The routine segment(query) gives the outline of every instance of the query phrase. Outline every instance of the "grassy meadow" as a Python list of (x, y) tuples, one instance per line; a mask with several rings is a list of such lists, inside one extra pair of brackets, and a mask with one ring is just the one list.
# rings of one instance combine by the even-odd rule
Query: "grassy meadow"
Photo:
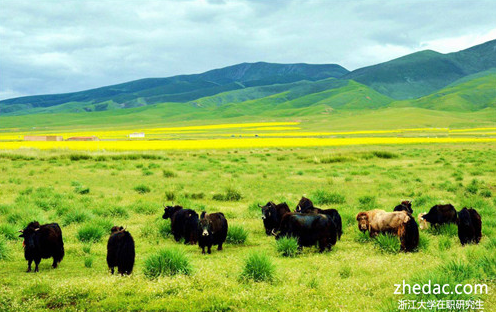
[[(494, 142), (471, 143), (345, 146), (310, 148), (268, 148), (123, 152), (20, 149), (0, 152), (0, 311), (82, 310), (102, 311), (396, 311), (398, 299), (483, 299), (486, 311), (496, 310), (496, 214), (496, 151)], [(355, 219), (356, 212), (377, 208), (390, 210), (404, 199), (412, 200), (415, 215), (438, 203), (452, 203), (459, 210), (465, 206), (476, 208), (483, 218), (483, 237), (480, 244), (461, 247), (454, 226), (422, 232), (418, 252), (398, 254), (396, 242), (384, 236), (374, 242), (358, 232)], [(290, 241), (277, 245), (274, 238), (265, 236), (258, 204), (286, 201), (293, 210), (302, 195), (309, 197), (317, 206), (338, 209), (343, 219), (343, 235), (331, 252), (319, 254), (316, 248), (305, 248), (301, 254), (289, 251), (294, 247)], [(163, 205), (172, 203), (201, 211), (225, 213), (232, 230), (222, 252), (212, 248), (212, 255), (202, 255), (199, 247), (176, 243), (170, 235), (170, 220), (162, 220)], [(60, 223), (63, 233), (66, 254), (58, 269), (51, 269), (51, 259), (42, 260), (39, 273), (26, 273), (27, 264), (23, 256), (22, 241), (16, 232), (32, 220)], [(112, 225), (124, 225), (134, 237), (137, 256), (133, 274), (128, 277), (110, 276), (106, 263), (106, 242)], [(415, 283), (485, 283), (489, 285), (489, 294), (480, 296), (457, 295), (433, 296), (394, 295), (394, 284), (404, 281)], [(157, 259), (171, 254), (175, 260), (168, 264), (160, 264)], [(153, 270), (164, 265), (161, 275)]]

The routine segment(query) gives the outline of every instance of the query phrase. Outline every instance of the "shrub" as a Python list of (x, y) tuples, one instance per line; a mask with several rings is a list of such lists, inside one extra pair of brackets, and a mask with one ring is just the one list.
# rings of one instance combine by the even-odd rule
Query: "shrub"
[(186, 255), (182, 250), (178, 249), (166, 249), (161, 250), (157, 253), (148, 257), (145, 261), (144, 266), (144, 275), (148, 278), (155, 278), (166, 275), (171, 276), (178, 274), (183, 274), (187, 275), (191, 273), (191, 267), (190, 262)]
[(335, 192), (329, 192), (325, 190), (317, 190), (312, 194), (312, 198), (314, 198), (316, 204), (341, 204), (345, 203), (345, 196)]
[(269, 258), (263, 253), (255, 253), (251, 253), (245, 261), (245, 265), (242, 272), (241, 277), (245, 279), (251, 279), (256, 282), (267, 281), (272, 281), (274, 277), (275, 267), (270, 258)]
[(1, 224), (0, 227), (0, 235), (2, 235), (5, 239), (10, 240), (16, 240), (18, 237), (18, 229), (12, 225), (10, 224)]
[(172, 178), (178, 176), (173, 171), (165, 169), (163, 169), (162, 172), (164, 177), (167, 178)]
[(226, 242), (232, 244), (242, 244), (246, 241), (248, 234), (248, 233), (242, 226), (238, 226), (234, 225), (236, 226), (229, 226), (227, 235)]
[(285, 257), (295, 257), (297, 256), (299, 252), (298, 243), (297, 239), (293, 237), (283, 237), (276, 241), (276, 249), (278, 253)]
[(231, 186), (230, 186), (226, 188), (225, 199), (227, 201), (239, 201), (242, 197), (241, 193), (233, 187)]
[(399, 252), (401, 248), (401, 245), (399, 240), (398, 237), (394, 236), (390, 234), (378, 234), (380, 235), (376, 236), (374, 241), (376, 246), (381, 252), (386, 253), (390, 253), (394, 254)]
[(149, 187), (143, 184), (141, 184), (136, 186), (135, 185), (134, 190), (140, 194), (143, 194), (148, 193), (152, 190)]
[(101, 227), (95, 224), (86, 224), (78, 230), (77, 234), (77, 238), (82, 242), (95, 242), (100, 241), (102, 237), (105, 233), (105, 230)]

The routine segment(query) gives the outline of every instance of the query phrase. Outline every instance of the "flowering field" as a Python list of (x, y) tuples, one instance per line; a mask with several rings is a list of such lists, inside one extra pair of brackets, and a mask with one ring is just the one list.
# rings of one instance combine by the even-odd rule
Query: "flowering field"
[[(112, 130), (78, 131), (32, 131), (24, 132), (13, 130), (5, 130), (0, 133), (0, 149), (17, 149), (24, 148), (47, 149), (92, 150), (160, 150), (183, 149), (216, 149), (268, 147), (308, 147), (331, 146), (384, 144), (439, 143), (496, 142), (494, 128), (451, 129), (447, 128), (422, 128), (325, 132), (319, 132), (302, 129), (300, 122), (271, 122), (264, 123), (226, 124), (180, 127), (165, 127)], [(101, 141), (55, 141), (50, 142), (38, 141), (23, 141), (25, 135), (59, 135), (65, 139), (76, 136), (97, 136)], [(135, 139), (129, 139), (129, 133), (140, 132), (145, 133), (145, 138)]]

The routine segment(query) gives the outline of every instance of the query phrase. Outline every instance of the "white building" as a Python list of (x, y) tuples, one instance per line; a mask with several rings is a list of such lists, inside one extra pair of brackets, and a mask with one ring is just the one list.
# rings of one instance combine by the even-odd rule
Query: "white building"
[(129, 134), (129, 138), (143, 138), (145, 137), (145, 133), (144, 132), (140, 132), (138, 133), (137, 132)]

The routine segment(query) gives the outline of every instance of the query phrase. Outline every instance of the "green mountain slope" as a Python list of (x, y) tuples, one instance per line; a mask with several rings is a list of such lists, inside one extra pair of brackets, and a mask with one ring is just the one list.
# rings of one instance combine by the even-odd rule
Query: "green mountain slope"
[(391, 61), (359, 69), (351, 72), (342, 78), (352, 79), (369, 86), (382, 93), (396, 99), (407, 99), (416, 98), (427, 95), (440, 89), (450, 84), (463, 77), (493, 68), (496, 68), (496, 39), (485, 43), (462, 51), (446, 54), (442, 54), (432, 51), (423, 51), (411, 54)]
[(470, 80), (464, 79), (449, 86), (430, 95), (413, 100), (402, 101), (394, 104), (394, 106), (401, 107), (410, 106), (438, 110), (463, 111), (475, 111), (490, 107), (496, 108), (496, 71), (484, 72), (485, 76), (475, 75)]
[[(151, 78), (79, 92), (51, 95), (30, 96), (0, 101), (0, 114), (20, 114), (46, 112), (76, 112), (135, 107), (157, 103), (168, 102), (184, 102), (232, 90), (255, 86), (294, 82), (302, 80), (318, 80), (330, 77), (341, 77), (349, 71), (338, 65), (332, 64), (322, 65), (300, 64), (275, 64), (261, 62), (257, 63), (245, 63), (209, 71), (201, 74), (176, 76), (167, 78)], [(50, 109), (46, 110), (41, 108), (57, 106), (68, 103), (75, 104), (61, 106), (59, 110)], [(34, 107), (39, 109), (31, 111)], [(110, 103), (115, 105), (105, 106)], [(104, 104), (97, 107), (98, 104)]]

